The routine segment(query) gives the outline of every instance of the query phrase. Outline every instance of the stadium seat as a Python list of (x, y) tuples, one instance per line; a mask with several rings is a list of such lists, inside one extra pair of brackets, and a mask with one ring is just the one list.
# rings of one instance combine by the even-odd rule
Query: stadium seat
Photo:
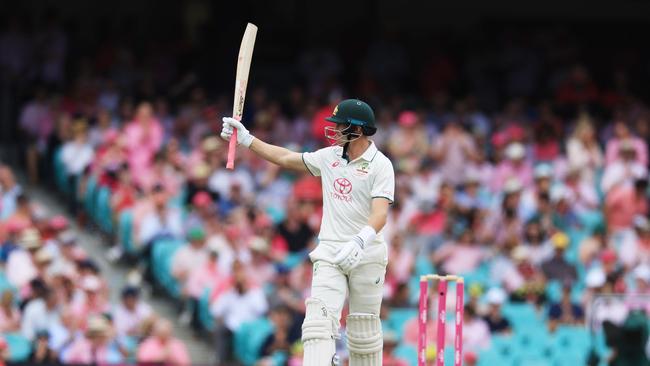
[(86, 212), (90, 213), (94, 212), (96, 199), (97, 187), (97, 179), (94, 175), (90, 175), (87, 180), (86, 186), (86, 190), (84, 194), (83, 205)]
[(505, 355), (492, 348), (479, 352), (477, 366), (509, 366), (513, 360), (507, 355)]
[(133, 211), (128, 209), (121, 212), (119, 217), (118, 226), (118, 235), (119, 241), (125, 253), (133, 255), (137, 252), (133, 238), (132, 228), (133, 228)]
[(31, 352), (31, 342), (25, 337), (18, 333), (6, 333), (2, 335), (7, 343), (9, 351), (9, 356), (7, 361), (15, 363), (23, 362), (27, 360)]
[(410, 365), (417, 365), (417, 361), (418, 357), (416, 348), (410, 345), (404, 344), (399, 344), (393, 352), (394, 356), (395, 356), (404, 360)]
[(62, 156), (62, 148), (58, 148), (54, 154), (53, 160), (54, 168), (55, 182), (59, 190), (66, 195), (70, 193), (70, 188), (67, 181), (66, 169), (63, 163)]
[(258, 359), (263, 343), (269, 334), (273, 333), (273, 324), (266, 318), (263, 317), (258, 319), (241, 325), (234, 335), (234, 349), (237, 359), (247, 366), (252, 366)]
[(183, 245), (183, 242), (176, 240), (159, 240), (154, 243), (151, 253), (151, 260), (152, 272), (157, 282), (166, 290), (168, 294), (175, 298), (180, 298), (180, 284), (173, 278), (171, 271), (171, 265), (174, 253)]
[(551, 337), (551, 343), (554, 349), (559, 353), (563, 353), (569, 351), (581, 354), (585, 354), (588, 352), (591, 342), (589, 334), (586, 328), (579, 326), (560, 325)]
[(198, 318), (199, 322), (203, 329), (210, 331), (214, 329), (214, 319), (210, 312), (210, 295), (212, 290), (209, 288), (205, 288), (201, 296), (198, 301)]
[(409, 320), (416, 318), (418, 314), (418, 310), (414, 308), (396, 308), (390, 310), (389, 316), (387, 320), (387, 324), (390, 329), (394, 330), (399, 339), (402, 339), (404, 327)]
[(111, 193), (109, 188), (105, 187), (100, 187), (97, 194), (95, 211), (96, 213), (96, 223), (99, 225), (100, 229), (106, 233), (111, 233), (112, 231), (113, 222), (112, 212), (110, 204), (110, 199)]
[(415, 260), (414, 268), (415, 272), (418, 276), (435, 273), (435, 268), (427, 256), (417, 256)]
[(542, 314), (538, 314), (533, 305), (526, 303), (505, 303), (502, 308), (503, 316), (510, 321), (515, 331), (526, 328), (535, 327), (545, 327)]

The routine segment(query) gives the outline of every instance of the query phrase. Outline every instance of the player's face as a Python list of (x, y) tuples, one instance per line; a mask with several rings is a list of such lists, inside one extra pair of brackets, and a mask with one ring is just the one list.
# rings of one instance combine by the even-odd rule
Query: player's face
[(349, 142), (353, 141), (359, 138), (362, 135), (358, 131), (357, 127), (351, 124), (343, 123), (338, 123), (334, 126), (329, 126), (325, 127), (325, 135), (327, 139), (331, 145), (335, 145), (342, 146)]

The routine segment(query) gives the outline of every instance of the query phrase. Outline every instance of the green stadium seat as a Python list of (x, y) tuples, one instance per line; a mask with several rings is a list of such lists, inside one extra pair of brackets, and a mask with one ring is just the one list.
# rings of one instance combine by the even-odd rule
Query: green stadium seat
[(554, 349), (559, 352), (565, 352), (570, 351), (585, 355), (588, 351), (591, 344), (591, 341), (589, 333), (586, 328), (579, 326), (560, 325), (551, 338), (551, 343)]
[(96, 223), (99, 225), (100, 229), (106, 233), (111, 233), (113, 224), (112, 210), (110, 204), (110, 199), (111, 193), (109, 188), (105, 187), (100, 187), (97, 194), (95, 211), (96, 213)]
[(515, 331), (526, 328), (535, 327), (545, 327), (542, 314), (539, 314), (533, 305), (526, 303), (505, 303), (502, 308), (503, 316), (507, 318), (511, 323)]
[(402, 359), (408, 362), (408, 364), (413, 366), (417, 365), (418, 356), (416, 348), (410, 345), (404, 344), (399, 344), (393, 352), (394, 356)]
[(95, 209), (96, 196), (97, 190), (97, 178), (93, 175), (88, 177), (86, 185), (86, 190), (84, 196), (83, 202), (84, 208), (87, 213), (93, 213)]
[(198, 301), (198, 318), (199, 322), (203, 329), (210, 331), (214, 329), (214, 320), (210, 312), (210, 295), (212, 291), (210, 288), (205, 288), (201, 296)]
[(17, 363), (26, 361), (29, 357), (31, 352), (31, 342), (25, 337), (18, 333), (6, 333), (2, 335), (7, 343), (8, 347), (9, 353), (8, 361), (12, 363)]
[(508, 355), (504, 355), (497, 351), (491, 348), (491, 349), (479, 352), (477, 366), (508, 366), (512, 363), (512, 359)]
[(118, 236), (119, 240), (124, 252), (128, 254), (134, 254), (137, 252), (133, 238), (133, 214), (132, 210), (127, 209), (121, 212), (119, 217), (118, 226)]
[(389, 316), (387, 320), (387, 324), (390, 328), (396, 332), (397, 336), (401, 339), (404, 331), (404, 327), (408, 321), (417, 317), (418, 315), (418, 310), (414, 308), (395, 308), (390, 310)]
[(185, 243), (178, 240), (170, 239), (171, 240), (166, 239), (164, 240), (159, 240), (154, 243), (151, 253), (151, 260), (152, 272), (157, 282), (162, 285), (169, 295), (175, 298), (180, 298), (181, 291), (180, 284), (173, 278), (171, 271), (171, 265), (174, 253)]
[(262, 345), (265, 340), (273, 331), (273, 325), (267, 318), (263, 317), (258, 319), (241, 325), (239, 329), (235, 332), (234, 339), (234, 349), (237, 359), (247, 366), (251, 366), (258, 360)]

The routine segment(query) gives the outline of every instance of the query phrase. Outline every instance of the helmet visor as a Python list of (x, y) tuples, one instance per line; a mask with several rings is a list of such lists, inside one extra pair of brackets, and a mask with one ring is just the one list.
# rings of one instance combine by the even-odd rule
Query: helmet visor
[(353, 125), (349, 123), (337, 123), (336, 126), (326, 126), (324, 129), (326, 138), (331, 146), (337, 145), (342, 146), (359, 138), (361, 134), (353, 131)]

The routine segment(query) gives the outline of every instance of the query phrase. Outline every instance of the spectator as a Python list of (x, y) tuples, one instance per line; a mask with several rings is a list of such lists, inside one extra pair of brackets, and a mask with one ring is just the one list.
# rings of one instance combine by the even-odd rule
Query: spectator
[(394, 354), (395, 349), (398, 343), (398, 339), (396, 334), (390, 331), (386, 331), (383, 335), (383, 345), (382, 366), (407, 366), (408, 362)]
[[(87, 122), (84, 120), (76, 120), (72, 127), (72, 139), (64, 144), (62, 148), (61, 158), (64, 165), (66, 174), (68, 178), (68, 182), (71, 186), (73, 192), (76, 192), (78, 182), (83, 172), (91, 163), (94, 156), (94, 150), (88, 141), (87, 130)], [(76, 200), (76, 196), (71, 199)]]
[(70, 349), (65, 353), (64, 363), (81, 364), (96, 364), (100, 363), (104, 364), (119, 363), (123, 360), (122, 355), (119, 353), (110, 333), (110, 325), (106, 319), (102, 316), (94, 316), (88, 319), (88, 324), (84, 336), (79, 337), (70, 345)]
[(549, 317), (549, 330), (554, 331), (559, 324), (563, 324), (576, 325), (581, 324), (584, 320), (584, 312), (582, 308), (579, 304), (576, 304), (572, 301), (571, 294), (572, 289), (570, 284), (565, 284), (562, 289), (562, 296), (559, 303), (554, 303), (550, 306), (548, 315)]
[(476, 148), (473, 140), (470, 135), (466, 132), (458, 121), (450, 120), (446, 124), (442, 133), (433, 145), (433, 156), (439, 163), (442, 176), (444, 181), (448, 182), (455, 186), (463, 183), (465, 176), (465, 162), (470, 161), (475, 158), (476, 152)]
[(38, 87), (35, 92), (34, 98), (25, 105), (20, 113), (19, 124), (21, 131), (25, 134), (27, 146), (26, 151), (26, 156), (28, 175), (30, 182), (34, 184), (38, 182), (39, 178), (39, 161), (44, 153), (49, 135), (53, 132), (54, 120), (50, 104), (47, 98), (47, 93), (43, 87)]
[(637, 215), (634, 219), (634, 227), (635, 231), (633, 235), (626, 235), (621, 244), (619, 251), (622, 264), (627, 268), (632, 268), (639, 264), (650, 263), (650, 221), (645, 216)]
[(646, 177), (647, 173), (647, 168), (639, 160), (633, 144), (629, 141), (625, 140), (618, 147), (618, 159), (614, 160), (606, 165), (601, 182), (601, 188), (603, 192), (607, 193), (614, 188), (618, 186), (631, 186), (635, 179), (641, 179)]
[(418, 165), (418, 160), (427, 153), (429, 147), (426, 132), (420, 122), (420, 117), (414, 111), (405, 111), (400, 113), (398, 120), (398, 125), (397, 130), (391, 133), (390, 142), (388, 146), (388, 151), (400, 169), (410, 173), (414, 172)]
[(145, 323), (152, 321), (154, 315), (150, 306), (139, 298), (139, 290), (134, 287), (127, 287), (123, 289), (121, 296), (121, 303), (116, 306), (112, 313), (116, 332), (118, 336), (127, 336), (138, 337), (142, 335)]
[(291, 345), (295, 342), (300, 339), (300, 327), (295, 325), (289, 308), (284, 306), (279, 306), (270, 310), (269, 315), (268, 315), (274, 327), (274, 332), (270, 334), (263, 343), (261, 349), (261, 357), (267, 357), (272, 356), (275, 352), (289, 353)]
[(499, 333), (511, 333), (510, 321), (502, 316), (501, 307), (506, 300), (506, 292), (500, 288), (491, 288), (486, 295), (487, 301), (489, 305), (489, 310), (484, 319), (488, 326), (490, 331), (492, 334)]
[(71, 306), (73, 310), (82, 320), (82, 327), (85, 327), (85, 320), (93, 316), (98, 316), (110, 311), (108, 300), (103, 292), (102, 283), (98, 277), (94, 275), (81, 276), (80, 287), (83, 291), (79, 296), (75, 297)]
[(497, 192), (501, 191), (509, 180), (515, 179), (526, 188), (531, 186), (533, 175), (533, 170), (526, 158), (526, 150), (523, 144), (515, 142), (508, 145), (505, 151), (506, 160), (502, 161), (497, 167), (493, 175), (493, 180), (491, 185), (491, 189), (493, 192)]
[(542, 264), (542, 270), (548, 280), (557, 280), (566, 283), (574, 283), (577, 278), (576, 268), (565, 259), (565, 250), (570, 244), (570, 239), (564, 232), (556, 232), (550, 239), (555, 249), (554, 256), (550, 259)]
[(19, 310), (14, 301), (14, 297), (12, 291), (9, 289), (7, 289), (2, 292), (2, 296), (0, 300), (0, 333), (11, 333), (15, 332), (20, 331), (21, 321), (21, 314)]
[(581, 181), (592, 185), (596, 183), (596, 174), (600, 168), (604, 165), (604, 159), (602, 151), (596, 138), (596, 134), (591, 119), (588, 115), (582, 114), (579, 118), (572, 134), (567, 143), (567, 156), (569, 166), (579, 171)]
[(10, 168), (6, 166), (0, 166), (0, 220), (5, 220), (14, 214), (16, 208), (18, 196), (22, 193), (22, 189), (21, 185), (17, 183), (14, 175)]
[(224, 361), (231, 359), (232, 343), (232, 339), (234, 334), (243, 323), (254, 320), (265, 313), (268, 307), (266, 299), (261, 288), (254, 288), (250, 286), (250, 282), (243, 267), (238, 267), (233, 276), (234, 283), (232, 288), (219, 297), (217, 301), (211, 305), (211, 312), (217, 321), (219, 338), (218, 349), (218, 359)]
[(175, 253), (172, 259), (171, 271), (174, 278), (182, 284), (186, 283), (192, 270), (201, 266), (207, 259), (207, 251), (205, 247), (205, 230), (201, 227), (190, 228), (187, 234), (187, 239), (190, 243), (182, 247)]
[(445, 244), (436, 251), (432, 256), (432, 261), (436, 267), (441, 267), (444, 273), (470, 273), (477, 269), (483, 260), (487, 258), (488, 253), (485, 248), (478, 246), (472, 232), (469, 228), (464, 228), (458, 238), (456, 242), (450, 242)]
[(633, 135), (628, 124), (624, 121), (619, 119), (614, 122), (614, 137), (607, 142), (606, 151), (606, 162), (608, 166), (616, 162), (621, 156), (623, 149), (628, 149), (632, 150), (637, 162), (644, 166), (648, 166), (648, 152), (647, 143), (638, 137)]
[(466, 304), (463, 315), (463, 352), (476, 352), (487, 349), (490, 345), (491, 338), (490, 329), (487, 322), (478, 316), (474, 307)]
[(133, 176), (136, 183), (140, 184), (142, 183), (139, 179), (142, 173), (147, 172), (155, 154), (159, 149), (162, 143), (163, 133), (162, 127), (153, 114), (152, 108), (149, 103), (144, 102), (138, 106), (134, 120), (129, 122), (125, 127), (124, 130), (128, 155), (128, 162)]
[(189, 355), (185, 344), (172, 336), (172, 324), (167, 320), (161, 319), (156, 322), (152, 335), (143, 341), (139, 348), (137, 356), (138, 362), (145, 363), (158, 363), (178, 366), (189, 365), (190, 361)]
[(12, 251), (7, 260), (6, 271), (9, 282), (17, 289), (23, 290), (28, 283), (37, 276), (37, 270), (33, 258), (36, 253), (41, 247), (41, 240), (40, 235), (36, 229), (29, 228), (22, 231), (18, 240), (20, 248)]
[(56, 294), (51, 288), (45, 288), (43, 292), (37, 295), (38, 296), (27, 303), (23, 313), (21, 327), (21, 334), (30, 340), (34, 340), (38, 331), (47, 330), (50, 325), (56, 323), (60, 322), (59, 313), (60, 315), (60, 305)]
[[(144, 216), (138, 230), (136, 238), (139, 243), (149, 249), (155, 240), (165, 238), (180, 238), (182, 234), (182, 220), (180, 214), (176, 209), (167, 206), (168, 198), (168, 194), (162, 185), (157, 184), (152, 188), (151, 198), (153, 205), (153, 209)], [(147, 249), (145, 256), (150, 252)]]
[(49, 333), (45, 330), (37, 332), (35, 341), (33, 343), (32, 347), (32, 351), (29, 357), (29, 363), (32, 365), (58, 365), (59, 363), (58, 355), (49, 345)]

